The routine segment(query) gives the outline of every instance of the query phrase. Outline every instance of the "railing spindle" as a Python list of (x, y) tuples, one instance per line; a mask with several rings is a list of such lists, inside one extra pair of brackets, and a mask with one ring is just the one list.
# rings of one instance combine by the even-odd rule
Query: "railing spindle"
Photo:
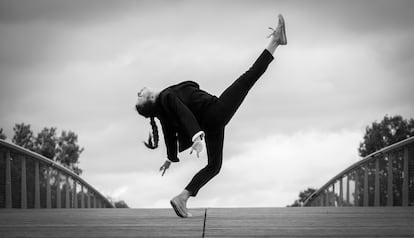
[(39, 161), (35, 161), (35, 208), (38, 209), (40, 208), (40, 185), (39, 168)]
[(91, 208), (91, 205), (90, 192), (88, 188), (87, 193), (87, 208)]
[(394, 155), (390, 153), (388, 156), (388, 174), (387, 183), (388, 181), (387, 188), (387, 205), (389, 206), (393, 206), (393, 167), (393, 159)]
[(340, 178), (340, 183), (339, 185), (340, 189), (339, 187), (340, 191), (339, 194), (340, 198), (339, 199), (339, 206), (343, 206), (343, 178)]
[(347, 188), (346, 193), (346, 198), (347, 206), (350, 206), (350, 176), (351, 175), (347, 174), (347, 186), (346, 184)]
[(60, 173), (57, 169), (56, 174), (56, 186), (57, 184), (56, 193), (56, 208), (61, 208), (61, 182)]
[(84, 199), (84, 187), (82, 183), (81, 185), (81, 208), (85, 208)]
[(377, 158), (375, 161), (375, 167), (376, 165), (375, 174), (375, 191), (374, 206), (379, 206), (380, 204), (380, 183), (379, 172), (380, 168), (379, 164), (379, 160), (383, 158), (381, 157), (382, 158)]
[(78, 208), (77, 193), (77, 184), (75, 179), (73, 179), (73, 208)]
[(8, 208), (12, 208), (12, 196), (11, 171), (11, 162), (12, 158), (11, 157), (10, 150), (7, 150), (6, 153), (6, 189), (5, 193), (6, 193), (5, 207)]
[(70, 191), (69, 176), (67, 175), (65, 176), (66, 180), (65, 187), (66, 187), (65, 196), (65, 208), (71, 208), (70, 203), (70, 193), (69, 189)]
[(48, 165), (46, 168), (46, 208), (50, 209), (51, 207), (51, 191), (50, 180), (51, 182), (50, 175), (50, 168)]
[(367, 163), (364, 168), (364, 195), (363, 206), (368, 206), (369, 202), (368, 183), (368, 170), (369, 168)]
[(355, 176), (355, 186), (354, 190), (355, 188), (354, 195), (354, 206), (359, 206), (360, 197), (359, 194), (359, 174), (357, 169), (356, 168), (354, 172)]
[(409, 191), (408, 184), (409, 180), (408, 171), (408, 149), (407, 145), (404, 149), (403, 162), (403, 167), (404, 165), (403, 172), (403, 179), (402, 196), (403, 196), (402, 201), (402, 206), (408, 206), (408, 197)]
[(25, 156), (20, 156), (21, 160), (21, 197), (21, 208), (26, 209), (27, 207), (27, 190), (26, 165), (26, 160)]

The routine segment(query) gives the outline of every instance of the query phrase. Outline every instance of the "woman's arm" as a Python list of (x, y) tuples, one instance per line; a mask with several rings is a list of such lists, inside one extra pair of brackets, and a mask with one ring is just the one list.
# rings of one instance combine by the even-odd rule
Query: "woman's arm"
[(168, 160), (172, 162), (179, 162), (179, 160), (177, 156), (177, 136), (176, 131), (175, 131), (173, 126), (169, 123), (164, 121), (165, 120), (160, 120), (163, 132), (165, 144), (166, 144), (167, 156)]
[(204, 135), (204, 132), (202, 131), (198, 122), (194, 115), (188, 107), (173, 93), (168, 93), (170, 94), (165, 95), (164, 102), (162, 102), (166, 107), (169, 114), (172, 117), (179, 123), (179, 125), (190, 139), (194, 142), (196, 138), (200, 136), (200, 135)]

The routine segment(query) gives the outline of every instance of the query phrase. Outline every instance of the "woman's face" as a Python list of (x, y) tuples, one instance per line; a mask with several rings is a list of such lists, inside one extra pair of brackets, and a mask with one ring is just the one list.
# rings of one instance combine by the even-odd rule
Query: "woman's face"
[(137, 105), (141, 105), (146, 103), (147, 101), (152, 100), (153, 96), (152, 90), (151, 90), (146, 87), (144, 87), (138, 92), (137, 97), (138, 95)]

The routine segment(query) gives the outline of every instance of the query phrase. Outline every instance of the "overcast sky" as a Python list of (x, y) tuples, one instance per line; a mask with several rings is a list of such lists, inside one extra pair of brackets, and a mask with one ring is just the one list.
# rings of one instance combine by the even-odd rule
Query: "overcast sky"
[(205, 91), (218, 95), (251, 65), (267, 44), (268, 27), (276, 27), (278, 12), (285, 16), (288, 45), (277, 49), (274, 61), (252, 90), (226, 130), (223, 167), (221, 173), (199, 192), (198, 197), (189, 201), (189, 207), (267, 206), (286, 206), (294, 201), (300, 191), (310, 187), (319, 188), (332, 177), (360, 159), (357, 150), (367, 125), (388, 115), (401, 115), (406, 118), (414, 118), (414, 1), (304, 1), (32, 1), (8, 1), (0, 0), (0, 125), (11, 140), (14, 124), (23, 122), (30, 125), (36, 135), (43, 127), (56, 127), (60, 130), (71, 130), (79, 135), (79, 144), (86, 149), (81, 155), (80, 166), (84, 172), (82, 177), (104, 194), (123, 200), (131, 207), (169, 207), (168, 200), (181, 191), (196, 172), (207, 163), (205, 151), (199, 160), (185, 152), (179, 155), (181, 162), (172, 166), (163, 178), (157, 170), (166, 158), (164, 143), (155, 151), (147, 150), (141, 142), (147, 138), (150, 128), (149, 121), (137, 115), (134, 109), (136, 94), (142, 86), (161, 88), (186, 80), (197, 81)]

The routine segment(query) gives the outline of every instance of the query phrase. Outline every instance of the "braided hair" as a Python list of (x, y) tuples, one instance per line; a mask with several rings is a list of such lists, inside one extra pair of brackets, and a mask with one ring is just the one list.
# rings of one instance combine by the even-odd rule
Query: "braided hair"
[(139, 114), (147, 118), (150, 118), (150, 124), (152, 128), (152, 134), (150, 131), (147, 142), (144, 142), (145, 146), (150, 149), (155, 149), (158, 147), (159, 137), (157, 125), (155, 121), (153, 110), (152, 111), (153, 107), (152, 103), (148, 102), (140, 105), (136, 105), (136, 109)]
[(149, 133), (148, 140), (147, 142), (144, 142), (145, 146), (150, 149), (156, 149), (158, 146), (159, 139), (158, 130), (156, 123), (154, 119), (154, 117), (150, 117), (150, 122), (152, 129), (152, 133), (153, 134)]

